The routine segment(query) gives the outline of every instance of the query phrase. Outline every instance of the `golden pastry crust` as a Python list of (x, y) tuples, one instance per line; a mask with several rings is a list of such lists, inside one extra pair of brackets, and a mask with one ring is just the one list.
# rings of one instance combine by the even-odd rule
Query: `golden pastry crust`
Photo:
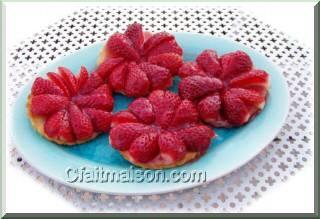
[(47, 135), (44, 131), (44, 128), (45, 118), (40, 116), (36, 116), (31, 113), (30, 106), (31, 101), (31, 97), (29, 94), (27, 101), (26, 108), (27, 106), (27, 115), (29, 118), (31, 122), (33, 128), (42, 136), (51, 141), (61, 145), (65, 145), (70, 146), (84, 143), (93, 139), (99, 134), (95, 132), (94, 132), (91, 138), (85, 140), (79, 141), (77, 140), (73, 142), (69, 142), (62, 138), (52, 138)]
[(183, 159), (180, 160), (174, 163), (167, 163), (162, 160), (159, 160), (158, 157), (157, 157), (150, 161), (146, 163), (137, 162), (137, 161), (133, 159), (129, 153), (129, 151), (120, 151), (121, 155), (127, 160), (137, 166), (141, 167), (145, 169), (163, 169), (172, 168), (176, 167), (181, 166), (193, 160), (194, 160), (200, 156), (200, 153), (198, 152), (187, 152)]

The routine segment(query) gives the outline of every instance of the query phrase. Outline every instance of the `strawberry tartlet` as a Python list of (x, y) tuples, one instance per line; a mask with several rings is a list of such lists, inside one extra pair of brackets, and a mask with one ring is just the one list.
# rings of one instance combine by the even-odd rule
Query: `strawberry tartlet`
[(43, 136), (49, 140), (59, 144), (68, 145), (72, 145), (86, 142), (94, 138), (100, 133), (108, 131), (110, 127), (111, 119), (111, 112), (113, 108), (113, 98), (110, 88), (96, 72), (89, 74), (85, 67), (82, 67), (78, 76), (73, 75), (71, 71), (63, 67), (58, 67), (58, 73), (49, 72), (46, 79), (41, 77), (37, 77), (34, 82), (31, 90), (31, 94), (28, 96), (27, 107), (28, 116), (31, 121), (33, 127)]
[(197, 57), (195, 62), (187, 62), (183, 64), (178, 73), (182, 79), (179, 84), (179, 95), (184, 99), (190, 100), (197, 105), (197, 109), (200, 117), (203, 121), (215, 127), (238, 127), (245, 124), (263, 109), (267, 98), (269, 85), (269, 76), (265, 71), (253, 68), (253, 63), (249, 56), (244, 51), (238, 51), (225, 54), (219, 57), (214, 50), (205, 50)]
[(121, 153), (124, 158), (135, 165), (145, 168), (152, 169), (159, 169), (177, 167), (198, 158), (206, 152), (212, 139), (215, 135), (214, 131), (207, 126), (200, 123), (196, 108), (190, 100), (183, 100), (176, 94), (170, 91), (154, 90), (147, 98), (143, 97), (137, 98), (128, 106), (128, 110), (121, 111), (113, 115), (109, 140), (112, 146)]
[(177, 72), (179, 68), (183, 63), (182, 56), (183, 51), (176, 41), (174, 36), (168, 33), (163, 32), (152, 34), (148, 32), (144, 32), (141, 25), (137, 23), (130, 24), (124, 33), (116, 33), (112, 34), (101, 51), (97, 62), (98, 66), (97, 71), (105, 80), (107, 80), (114, 91), (132, 97), (136, 97), (147, 96), (151, 91), (161, 89), (163, 90), (171, 86), (173, 77)]

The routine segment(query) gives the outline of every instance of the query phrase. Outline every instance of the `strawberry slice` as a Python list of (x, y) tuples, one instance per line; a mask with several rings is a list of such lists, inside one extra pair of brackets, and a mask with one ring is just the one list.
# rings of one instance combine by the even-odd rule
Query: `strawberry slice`
[(129, 60), (138, 60), (139, 58), (140, 57), (138, 52), (132, 47), (132, 43), (130, 39), (125, 35), (120, 33), (114, 33), (109, 39), (107, 43), (107, 48), (108, 50), (113, 56), (118, 57), (123, 57)]
[(114, 114), (112, 117), (111, 127), (114, 127), (120, 124), (121, 123), (134, 123), (138, 122), (138, 120), (135, 115), (132, 114), (132, 113), (125, 110), (124, 111), (120, 111)]
[(222, 83), (219, 79), (215, 78), (206, 77), (198, 76), (192, 76), (182, 79), (182, 80), (179, 85), (179, 95), (184, 99), (195, 100), (204, 96), (218, 91), (222, 89), (223, 88), (223, 84)]
[(91, 120), (93, 126), (95, 131), (100, 132), (105, 132), (109, 130), (110, 129), (111, 119), (112, 117), (110, 112), (107, 112), (102, 110), (91, 108), (86, 108), (82, 110), (84, 111), (83, 112), (88, 115)]
[(249, 72), (233, 79), (231, 80), (230, 81), (228, 85), (231, 87), (237, 87), (248, 88), (254, 86), (254, 87), (259, 86), (263, 87), (267, 89), (269, 85), (269, 76), (265, 71), (261, 70), (255, 70), (252, 70)]
[(209, 50), (204, 50), (196, 59), (196, 61), (202, 68), (206, 72), (208, 76), (217, 77), (219, 77), (222, 71), (217, 53), (213, 50), (207, 49)]
[(142, 29), (142, 25), (138, 23), (134, 23), (128, 26), (124, 34), (131, 40), (132, 44), (137, 51), (139, 51), (144, 41), (144, 35)]
[(110, 87), (109, 88), (108, 84), (103, 84), (101, 85), (93, 91), (92, 90), (91, 94), (99, 94), (106, 95), (112, 97), (112, 91)]
[(88, 77), (89, 74), (87, 70), (84, 66), (81, 66), (79, 75), (78, 76), (78, 89), (81, 89), (84, 84), (85, 84), (88, 79), (89, 75)]
[(77, 88), (77, 80), (76, 78), (70, 70), (64, 67), (58, 67), (58, 70), (64, 81), (69, 91), (72, 96), (76, 95), (78, 89)]
[(107, 58), (106, 60), (99, 65), (95, 71), (96, 73), (100, 75), (100, 77), (104, 79), (111, 73), (113, 69), (124, 61), (124, 59), (122, 58)]
[(93, 128), (92, 124), (88, 115), (84, 113), (74, 104), (70, 104), (68, 109), (71, 125), (74, 133), (78, 141), (79, 140), (85, 140), (91, 138), (93, 134)]
[(57, 138), (63, 141), (70, 142), (70, 143), (74, 141), (75, 139), (69, 120), (69, 116), (68, 112), (64, 109), (53, 114), (45, 121), (44, 127), (44, 131), (49, 137), (53, 138)]
[(90, 93), (96, 89), (97, 88), (104, 83), (102, 78), (100, 77), (98, 73), (94, 72), (90, 74), (88, 79), (83, 85), (79, 91), (80, 94), (86, 94)]
[(113, 98), (110, 96), (102, 94), (91, 94), (89, 95), (79, 95), (73, 98), (73, 102), (78, 106), (82, 108), (94, 108), (103, 110), (110, 111), (113, 109)]
[(213, 94), (215, 95), (208, 96), (204, 98), (198, 103), (197, 108), (200, 116), (202, 120), (206, 122), (211, 124), (215, 124), (222, 120), (220, 113), (222, 106), (222, 104), (221, 99), (219, 94)]
[(174, 36), (166, 32), (160, 32), (153, 35), (146, 40), (143, 46), (143, 54), (145, 55), (149, 53), (149, 51), (161, 43), (166, 41), (173, 40), (174, 38)]
[(221, 78), (226, 79), (232, 79), (233, 77), (241, 75), (243, 73), (250, 71), (252, 68), (253, 64), (250, 58), (245, 52), (241, 51), (238, 51), (234, 52), (228, 53), (222, 56), (221, 55), (220, 62), (222, 67), (222, 71)]
[(150, 101), (146, 98), (137, 98), (139, 99), (135, 99), (132, 103), (129, 104), (128, 109), (131, 112), (139, 119), (144, 123), (147, 124), (149, 124), (153, 122), (155, 118), (152, 105), (151, 105)]
[(186, 147), (182, 140), (174, 134), (173, 134), (169, 132), (165, 132), (167, 133), (162, 133), (159, 137), (158, 142), (161, 154), (161, 155), (166, 157), (168, 156), (170, 157), (172, 161), (178, 161), (185, 157), (187, 151), (186, 148)]
[(151, 64), (155, 64), (161, 66), (170, 70), (171, 74), (176, 74), (183, 63), (182, 57), (179, 55), (175, 53), (163, 53), (161, 54), (149, 57), (148, 60)]
[(151, 56), (158, 55), (164, 53), (173, 53), (177, 54), (181, 56), (183, 54), (183, 50), (182, 49), (177, 43), (175, 40), (168, 40), (170, 41), (165, 41), (156, 46), (148, 52), (147, 56)]
[(210, 144), (211, 140), (211, 138), (215, 136), (215, 134), (213, 130), (206, 126), (202, 125), (197, 125), (195, 126), (183, 129), (178, 132), (178, 136), (180, 136), (186, 146), (188, 151), (200, 152), (200, 154), (203, 154), (208, 148)]
[(230, 92), (235, 96), (239, 97), (243, 102), (249, 105), (252, 105), (258, 108), (263, 108), (265, 100), (265, 97), (260, 95), (259, 93), (253, 90), (251, 90), (240, 88), (232, 88), (227, 91)]
[(159, 148), (157, 143), (158, 137), (159, 136), (155, 133), (151, 133), (147, 134), (143, 134), (135, 139), (132, 143), (130, 147), (129, 152), (132, 157), (139, 162), (145, 163), (151, 160), (156, 157), (159, 153)]
[(49, 80), (44, 79), (40, 77), (37, 77), (34, 82), (32, 87), (31, 92), (32, 95), (49, 94), (59, 95), (63, 96), (64, 94), (63, 90), (58, 86), (56, 84)]
[(114, 69), (111, 73), (109, 78), (109, 82), (112, 87), (115, 91), (123, 91), (125, 86), (126, 77), (127, 67), (127, 63), (123, 63), (114, 68)]
[(110, 134), (110, 138), (112, 147), (118, 150), (123, 151), (127, 150), (129, 149), (132, 142), (134, 140), (139, 136), (144, 133), (149, 129), (148, 127), (142, 124), (138, 123), (123, 123), (118, 125), (111, 129)]
[(40, 95), (32, 96), (31, 99), (30, 109), (32, 114), (34, 115), (41, 116), (47, 116), (64, 108), (69, 104), (69, 101), (67, 97), (49, 94), (42, 94)]
[(69, 90), (68, 89), (64, 82), (64, 81), (60, 75), (56, 73), (52, 72), (48, 72), (47, 75), (50, 80), (54, 83), (62, 90), (63, 90), (65, 96), (70, 96)]
[(179, 68), (178, 75), (183, 78), (185, 77), (197, 75), (202, 76), (207, 76), (206, 74), (196, 62), (186, 62)]
[(145, 72), (140, 69), (135, 63), (130, 63), (128, 66), (128, 72), (126, 84), (125, 86), (126, 94), (131, 97), (136, 97), (143, 96), (147, 95), (149, 91), (150, 83), (147, 77)]
[(171, 75), (169, 70), (165, 68), (155, 65), (154, 65), (144, 62), (139, 65), (140, 69), (145, 72), (148, 78), (151, 83), (151, 86), (152, 90), (161, 89), (165, 89), (171, 86), (172, 84), (172, 75)]
[(194, 123), (198, 122), (198, 113), (196, 107), (193, 105), (191, 101), (187, 100), (183, 100), (176, 110), (175, 115), (173, 121), (174, 126), (179, 125)]

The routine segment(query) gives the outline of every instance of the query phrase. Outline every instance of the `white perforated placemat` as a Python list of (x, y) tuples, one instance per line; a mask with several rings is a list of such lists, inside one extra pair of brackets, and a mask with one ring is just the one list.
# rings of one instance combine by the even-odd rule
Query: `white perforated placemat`
[(259, 21), (255, 18), (241, 11), (232, 8), (194, 7), (138, 7), (114, 7), (100, 8), (85, 8), (53, 24), (11, 49), (8, 62), (9, 68), (9, 101), (11, 106), (22, 86), (34, 78), (39, 68), (57, 58), (68, 54), (98, 41), (103, 41), (112, 33), (116, 31), (123, 31), (127, 25), (135, 21), (142, 23), (145, 29), (151, 31), (164, 31), (204, 33), (219, 36), (227, 37), (251, 47), (265, 55), (281, 68), (289, 86), (291, 99), (290, 111), (287, 120), (279, 134), (262, 152), (246, 165), (226, 176), (205, 185), (191, 189), (162, 195), (142, 196), (116, 196), (83, 191), (65, 186), (42, 175), (27, 163), (15, 148), (11, 149), (12, 158), (11, 163), (22, 168), (35, 178), (57, 192), (83, 210), (117, 212), (164, 212), (235, 212), (239, 211), (279, 183), (284, 181), (303, 167), (308, 160), (312, 160), (313, 130), (313, 75), (311, 68), (313, 58), (308, 49), (286, 35)]

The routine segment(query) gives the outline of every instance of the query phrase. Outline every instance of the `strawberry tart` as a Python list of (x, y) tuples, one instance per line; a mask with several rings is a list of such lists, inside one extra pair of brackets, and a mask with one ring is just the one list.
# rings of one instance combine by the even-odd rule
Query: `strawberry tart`
[(169, 168), (182, 165), (199, 157), (205, 153), (209, 146), (212, 139), (215, 135), (212, 129), (207, 126), (200, 123), (197, 110), (194, 104), (188, 100), (183, 100), (176, 94), (170, 91), (154, 90), (147, 98), (143, 97), (137, 98), (128, 106), (128, 110), (121, 111), (113, 115), (109, 140), (112, 146), (121, 153), (124, 158), (136, 165), (144, 168), (153, 169)]
[(114, 91), (130, 97), (136, 97), (147, 96), (151, 91), (160, 89), (162, 90), (171, 86), (173, 77), (177, 72), (179, 68), (183, 63), (182, 56), (183, 51), (176, 41), (174, 36), (168, 33), (163, 32), (152, 34), (148, 32), (144, 32), (141, 25), (137, 23), (130, 24), (124, 33), (114, 33), (110, 37), (101, 51), (97, 62), (98, 66), (97, 71), (105, 80), (107, 80)]
[(242, 51), (231, 52), (218, 57), (217, 53), (213, 50), (204, 50), (196, 59), (196, 61), (184, 63), (180, 69), (178, 74), (182, 79), (179, 84), (179, 94), (182, 99), (186, 99), (191, 101), (196, 105), (200, 118), (205, 122), (215, 127), (238, 127), (244, 125), (249, 121), (263, 109), (267, 98), (269, 85), (269, 74), (263, 70), (255, 69), (249, 55)]
[(110, 88), (96, 72), (89, 74), (85, 67), (82, 67), (78, 76), (73, 75), (71, 71), (63, 67), (58, 67), (58, 73), (49, 72), (46, 79), (41, 77), (36, 78), (33, 84), (27, 103), (27, 111), (33, 127), (43, 136), (49, 140), (64, 145), (70, 145), (82, 143), (90, 140), (94, 138), (100, 133), (108, 131), (110, 127), (111, 119), (111, 112), (113, 108), (113, 99)]

